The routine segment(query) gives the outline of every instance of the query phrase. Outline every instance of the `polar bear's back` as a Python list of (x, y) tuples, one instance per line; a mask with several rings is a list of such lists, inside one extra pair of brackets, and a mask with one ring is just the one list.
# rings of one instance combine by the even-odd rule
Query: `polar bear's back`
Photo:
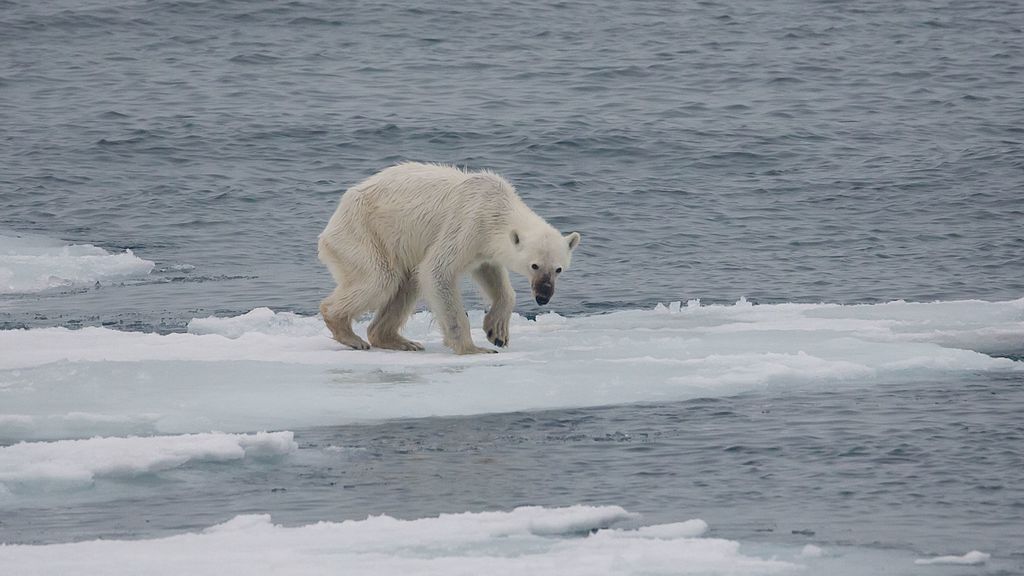
[(320, 237), (321, 259), (329, 252), (373, 252), (375, 256), (388, 260), (388, 267), (407, 268), (414, 267), (440, 238), (450, 239), (471, 250), (480, 236), (497, 233), (507, 227), (507, 221), (521, 204), (512, 186), (498, 175), (488, 172), (469, 172), (450, 166), (415, 163), (405, 163), (388, 168), (370, 177), (346, 191), (329, 223)]
[(515, 194), (514, 188), (500, 176), (491, 172), (472, 172), (446, 165), (415, 163), (404, 163), (383, 170), (350, 189), (343, 198), (358, 199), (378, 205), (391, 207), (414, 206), (418, 209), (449, 211), (450, 207), (470, 204), (475, 208), (498, 202), (505, 205)]

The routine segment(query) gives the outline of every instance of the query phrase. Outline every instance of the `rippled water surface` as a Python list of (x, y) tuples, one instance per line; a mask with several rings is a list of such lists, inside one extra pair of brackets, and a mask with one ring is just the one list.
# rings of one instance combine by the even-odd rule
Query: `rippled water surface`
[[(894, 300), (1017, 299), (1024, 293), (1024, 10), (1018, 1), (542, 2), (437, 2), (0, 0), (0, 231), (33, 233), (117, 252), (127, 248), (156, 265), (144, 278), (0, 297), (0, 328), (99, 325), (148, 332), (180, 332), (193, 316), (241, 314), (260, 306), (312, 315), (333, 284), (315, 256), (315, 241), (344, 189), (395, 161), (420, 160), (494, 169), (512, 181), (528, 204), (562, 231), (579, 230), (584, 238), (551, 306), (566, 316), (644, 307), (671, 300), (870, 303)], [(1024, 397), (1018, 373), (974, 376), (953, 387), (930, 382), (771, 394), (639, 406), (388, 422), (374, 425), (295, 430), (301, 454), (289, 464), (187, 469), (161, 489), (129, 482), (121, 493), (87, 492), (0, 517), (0, 541), (54, 542), (101, 537), (146, 537), (206, 527), (237, 513), (271, 511), (277, 521), (296, 524), (385, 512), (401, 517), (522, 505), (617, 504), (667, 522), (702, 516), (725, 538), (904, 548), (926, 555), (981, 548), (1022, 570)], [(538, 314), (520, 278), (520, 314)]]
[(202, 529), (236, 513), (270, 512), (280, 524), (302, 524), (311, 520), (364, 519), (369, 513), (415, 518), (453, 511), (505, 509), (526, 505), (564, 506), (578, 503), (625, 506), (653, 522), (677, 522), (681, 516), (705, 518), (721, 537), (840, 545), (881, 546), (935, 553), (951, 547), (982, 549), (1020, 562), (1020, 520), (1024, 503), (1024, 428), (1018, 414), (1024, 402), (1024, 383), (1019, 378), (968, 381), (955, 389), (926, 382), (842, 392), (804, 389), (783, 396), (759, 394), (667, 404), (406, 421), (297, 431), (300, 452), (286, 467), (256, 462), (241, 468), (212, 465), (174, 473), (157, 487), (133, 483), (64, 497), (62, 509), (18, 508), (0, 531), (8, 540), (42, 542), (95, 537), (127, 538)]
[[(331, 282), (315, 257), (314, 243), (343, 189), (383, 167), (406, 158), (497, 169), (515, 183), (526, 200), (558, 227), (583, 232), (581, 251), (553, 304), (560, 311), (576, 313), (675, 299), (863, 302), (895, 299), (1016, 298), (1024, 291), (1024, 135), (1019, 94), (1024, 93), (1024, 14), (1018, 2), (645, 2), (641, 3), (427, 2), (7, 2), (0, 13), (0, 75), (3, 145), (0, 149), (0, 225), (113, 248), (130, 247), (159, 264), (155, 279), (175, 284), (25, 303), (51, 323), (121, 319), (130, 325), (182, 325), (197, 309), (241, 312), (264, 305), (312, 313)], [(32, 315), (15, 313), (7, 322), (32, 322)]]

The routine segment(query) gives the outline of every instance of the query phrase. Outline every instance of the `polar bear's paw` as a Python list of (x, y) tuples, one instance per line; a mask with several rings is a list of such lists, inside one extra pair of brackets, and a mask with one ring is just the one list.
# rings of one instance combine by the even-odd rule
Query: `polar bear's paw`
[(353, 335), (351, 336), (336, 336), (335, 340), (355, 350), (369, 350), (371, 345), (357, 336)]
[(455, 349), (456, 354), (462, 355), (475, 354), (493, 354), (499, 351), (493, 349), (472, 345), (464, 347)]
[(446, 338), (444, 343), (458, 355), (497, 353), (497, 350), (476, 346), (471, 339), (460, 340), (453, 342)]
[(483, 328), (488, 340), (495, 345), (499, 347), (506, 347), (509, 343), (509, 318), (506, 316), (495, 315), (490, 312), (484, 316)]
[(379, 340), (373, 338), (370, 339), (373, 347), (385, 349), (408, 351), (421, 351), (425, 349), (421, 343), (413, 341), (397, 335), (387, 338)]

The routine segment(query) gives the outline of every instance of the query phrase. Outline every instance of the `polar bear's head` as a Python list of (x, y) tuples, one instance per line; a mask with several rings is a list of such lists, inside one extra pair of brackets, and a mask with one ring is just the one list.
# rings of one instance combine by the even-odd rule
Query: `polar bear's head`
[(573, 232), (564, 236), (552, 228), (543, 230), (513, 231), (510, 234), (515, 256), (509, 268), (530, 280), (533, 296), (539, 305), (546, 305), (553, 295), (556, 278), (570, 266), (571, 254), (580, 241), (580, 233)]

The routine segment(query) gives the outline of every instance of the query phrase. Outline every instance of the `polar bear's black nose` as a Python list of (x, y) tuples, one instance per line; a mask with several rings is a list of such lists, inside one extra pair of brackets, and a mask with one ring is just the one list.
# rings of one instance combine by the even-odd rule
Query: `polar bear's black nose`
[(533, 291), (536, 301), (539, 305), (544, 305), (548, 303), (554, 292), (554, 284), (549, 275), (544, 275), (534, 280), (532, 285)]

